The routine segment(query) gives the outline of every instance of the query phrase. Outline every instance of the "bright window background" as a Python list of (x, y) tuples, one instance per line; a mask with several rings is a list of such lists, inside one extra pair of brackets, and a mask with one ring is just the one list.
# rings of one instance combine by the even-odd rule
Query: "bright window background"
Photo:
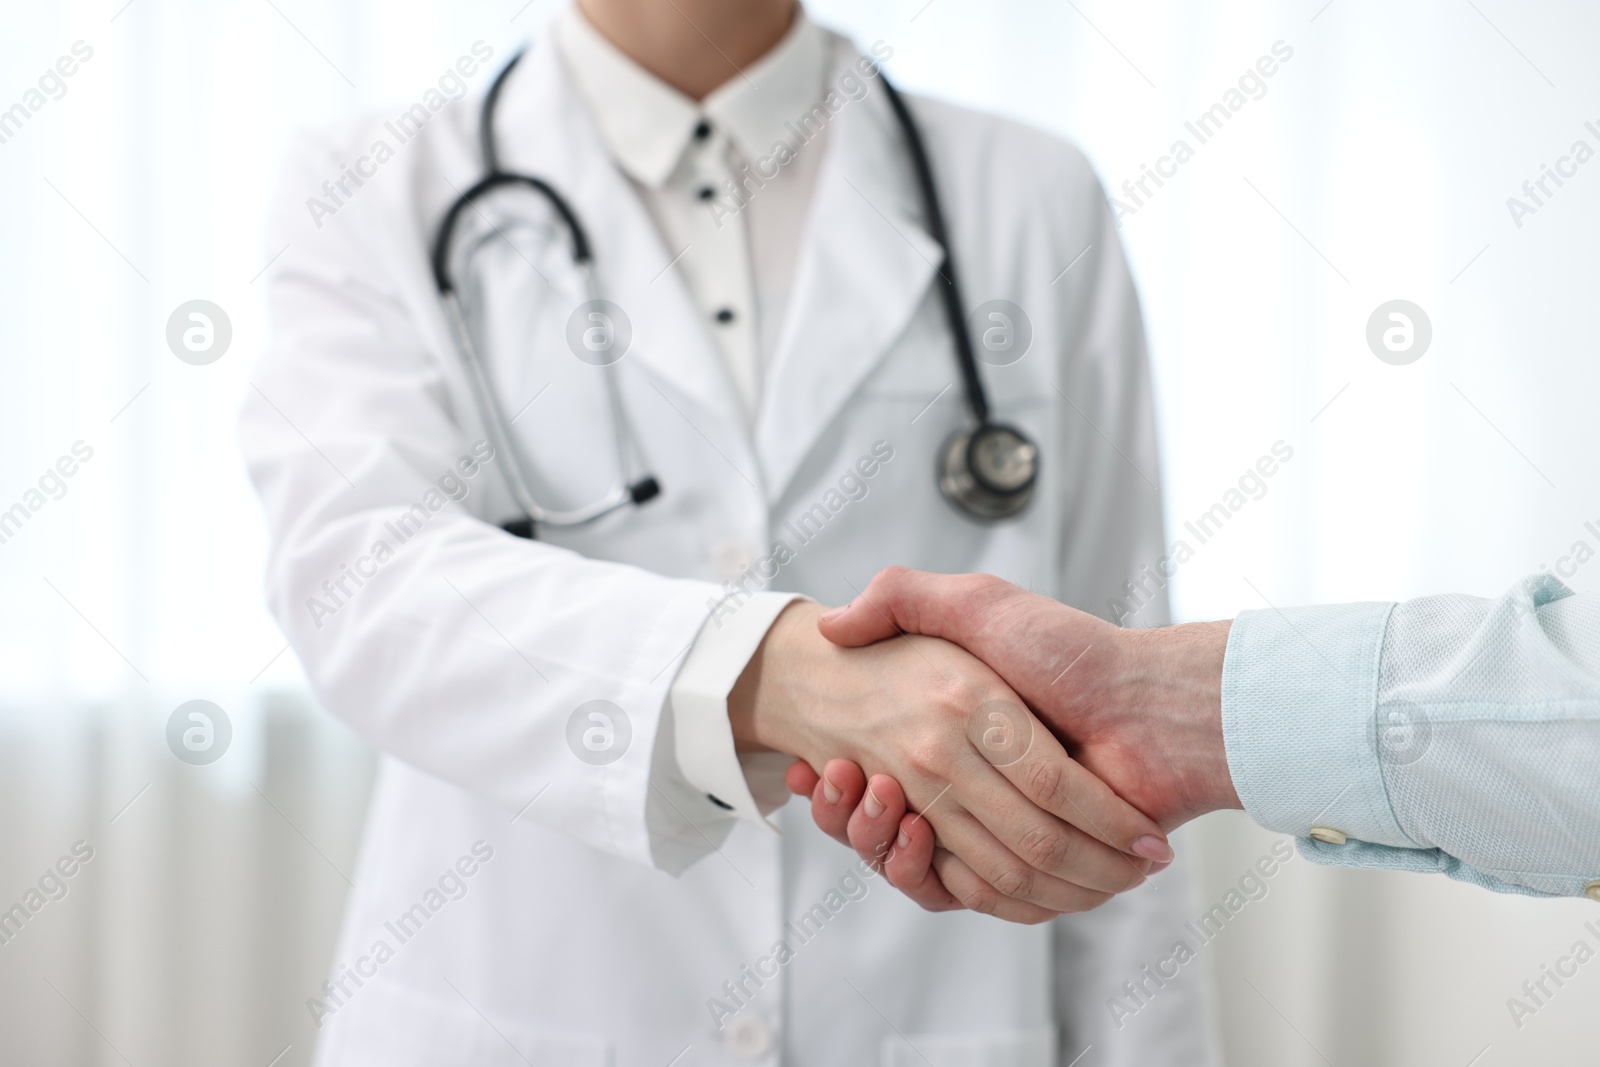
[[(1126, 220), (1122, 232), (1144, 300), (1158, 387), (1170, 536), (1177, 538), (1280, 439), (1295, 456), (1177, 575), (1171, 590), (1177, 618), (1219, 617), (1267, 605), (1459, 592), (1495, 595), (1520, 576), (1560, 562), (1600, 516), (1593, 415), (1600, 378), (1592, 320), (1600, 214), (1600, 160), (1588, 162), (1518, 228), (1505, 203), (1581, 138), (1600, 151), (1600, 83), (1592, 57), (1600, 10), (1573, 0), (1188, 4), (820, 0), (816, 17), (895, 50), (890, 72), (909, 87), (1053, 130), (1082, 145), (1114, 196), (1168, 148), (1278, 40), (1293, 50), (1254, 98)], [(0, 150), (0, 509), (11, 507), (79, 439), (95, 454), (0, 552), (0, 705), (23, 745), (86, 708), (101, 708), (146, 743), (178, 701), (204, 696), (238, 712), (244, 754), (267, 752), (263, 693), (294, 693), (301, 679), (260, 597), (262, 526), (233, 443), (233, 418), (264, 336), (260, 278), (275, 252), (259, 238), (282, 151), (294, 128), (414, 99), (480, 37), (501, 57), (548, 19), (553, 0), (313, 4), (306, 0), (9, 4), (0, 43), (0, 108), (9, 108), (80, 39), (94, 55)], [(1300, 868), (1215, 953), (1222, 1035), (1236, 1063), (1533, 1063), (1592, 1057), (1600, 963), (1517, 1029), (1504, 1001), (1585, 933), (1593, 905), (1495, 898), (1438, 880)], [(195, 297), (218, 302), (232, 319), (232, 349), (210, 367), (179, 363), (163, 341), (171, 310)], [(1419, 303), (1432, 320), (1432, 347), (1409, 367), (1380, 363), (1364, 342), (1368, 315), (1395, 297)], [(1208, 905), (1264, 850), (1264, 837), (1238, 820), (1216, 818), (1194, 832)], [(86, 784), (47, 760), (36, 783), (6, 793), (36, 812)], [(3, 870), (29, 871), (57, 847), (23, 823)], [(246, 796), (265, 755), (216, 774), (209, 787)], [(141, 784), (132, 770), (105, 788), (113, 810)], [(1580, 591), (1600, 588), (1594, 561), (1567, 577)], [(124, 1034), (138, 1028), (138, 1013), (107, 996)], [(139, 970), (121, 960), (99, 982), (112, 988)]]

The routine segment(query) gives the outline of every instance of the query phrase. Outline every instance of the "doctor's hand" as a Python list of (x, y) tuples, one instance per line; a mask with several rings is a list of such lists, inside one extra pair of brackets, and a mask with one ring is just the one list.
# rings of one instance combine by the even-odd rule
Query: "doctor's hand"
[[(1152, 630), (1126, 630), (988, 575), (947, 576), (892, 568), (881, 573), (849, 607), (824, 615), (819, 627), (831, 639), (849, 647), (908, 633), (936, 634), (960, 644), (995, 668), (1087, 768), (1167, 831), (1207, 811), (1241, 807), (1228, 770), (1221, 728), (1221, 669), (1230, 623), (1198, 623)], [(938, 904), (937, 865), (924, 858), (931, 848), (925, 825), (902, 811), (902, 795), (894, 783), (876, 777), (868, 784), (859, 769), (840, 759), (825, 766), (827, 776), (862, 793), (812, 791), (814, 816), (824, 829), (842, 831), (863, 857), (881, 863), (889, 880), (928, 908)], [(790, 787), (803, 793), (813, 785), (804, 769), (791, 768)], [(859, 795), (859, 805), (844, 807)]]
[(728, 698), (735, 740), (744, 748), (783, 751), (819, 769), (834, 756), (893, 780), (919, 815), (918, 826), (940, 847), (930, 861), (946, 894), (927, 906), (973, 908), (1016, 921), (1039, 923), (1059, 913), (1086, 910), (1143, 881), (1152, 862), (1171, 858), (1160, 828), (1074, 761), (993, 670), (954, 644), (931, 637), (906, 637), (852, 649), (833, 645), (819, 633), (820, 606), (798, 601), (780, 615)]

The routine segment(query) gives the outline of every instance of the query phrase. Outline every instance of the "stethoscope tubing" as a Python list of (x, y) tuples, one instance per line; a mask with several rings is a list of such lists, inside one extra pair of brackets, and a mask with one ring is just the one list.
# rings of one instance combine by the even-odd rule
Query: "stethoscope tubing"
[(900, 93), (880, 70), (880, 80), (902, 129), (925, 210), (925, 221), (930, 235), (939, 246), (942, 260), (936, 269), (943, 286), (940, 291), (943, 308), (956, 351), (968, 407), (976, 424), (981, 427), (989, 423), (989, 408), (987, 396), (978, 368), (963, 310), (964, 305), (942, 209), (922, 136)]
[[(614, 418), (622, 482), (601, 499), (580, 508), (558, 511), (542, 508), (534, 498), (487, 368), (473, 342), (449, 263), (453, 236), (463, 212), (476, 208), (478, 200), (503, 187), (520, 185), (539, 193), (562, 219), (571, 237), (573, 262), (583, 276), (586, 295), (591, 304), (599, 300), (591, 246), (581, 221), (562, 195), (539, 177), (502, 170), (494, 130), (495, 111), (505, 84), (525, 53), (517, 52), (496, 77), (486, 95), (479, 117), (479, 140), (486, 174), (451, 204), (439, 226), (431, 257), (432, 272), (458, 352), (466, 365), (479, 410), (496, 447), (506, 459), (504, 468), (515, 502), (527, 517), (505, 527), (526, 536), (534, 536), (537, 525), (572, 526), (586, 524), (629, 504), (643, 504), (661, 491), (652, 475), (630, 481), (630, 471), (641, 468), (645, 459), (626, 419), (613, 365), (601, 367)], [(904, 137), (923, 204), (929, 235), (939, 244), (938, 291), (956, 354), (972, 428), (956, 432), (941, 451), (942, 463), (959, 463), (967, 469), (940, 469), (939, 488), (951, 503), (970, 517), (985, 520), (1011, 517), (1027, 505), (1037, 474), (1037, 448), (1018, 429), (991, 424), (988, 401), (968, 330), (944, 214), (922, 136), (902, 96), (879, 70), (880, 79)], [(1002, 433), (1013, 435), (1026, 450), (1030, 469), (1025, 486), (1009, 490), (989, 483), (971, 457), (980, 437)], [(949, 445), (966, 435), (965, 447), (951, 449)]]

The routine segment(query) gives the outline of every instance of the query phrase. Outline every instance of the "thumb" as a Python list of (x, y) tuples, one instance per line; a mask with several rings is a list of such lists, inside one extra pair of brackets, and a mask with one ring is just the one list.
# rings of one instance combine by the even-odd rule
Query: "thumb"
[(903, 633), (922, 634), (960, 641), (964, 613), (956, 603), (963, 593), (962, 577), (916, 571), (896, 566), (880, 571), (861, 594), (845, 606), (825, 613), (819, 618), (819, 630), (826, 639), (841, 646), (854, 647), (873, 643)]
[(903, 597), (907, 595), (905, 577), (916, 573), (901, 567), (891, 567), (879, 572), (862, 592), (846, 605), (826, 612), (819, 617), (818, 629), (827, 640), (845, 647), (858, 647), (892, 637), (906, 629), (899, 606)]

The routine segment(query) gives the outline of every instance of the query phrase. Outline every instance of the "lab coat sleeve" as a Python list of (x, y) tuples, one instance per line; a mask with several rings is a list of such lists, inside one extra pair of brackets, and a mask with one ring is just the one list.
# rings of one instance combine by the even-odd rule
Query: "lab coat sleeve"
[[(1247, 812), (1266, 828), (1299, 835), (1301, 852), (1316, 863), (1435, 872), (1494, 890), (1533, 895), (1583, 895), (1600, 877), (1600, 597), (1576, 594), (1546, 574), (1526, 579), (1498, 600), (1438, 595), (1397, 604), (1353, 604), (1243, 612), (1232, 627), (1223, 669), (1223, 725), (1231, 775)], [(1310, 838), (1312, 828), (1335, 829), (1347, 837), (1342, 844)]]
[(427, 252), (394, 237), (412, 224), (369, 211), (376, 194), (366, 190), (333, 213), (309, 211), (329, 175), (340, 175), (340, 153), (307, 138), (292, 153), (268, 247), (282, 252), (265, 277), (273, 341), (252, 373), (240, 418), (239, 439), (270, 528), (266, 582), (269, 604), (322, 702), (379, 749), (508, 811), (631, 860), (677, 873), (715, 848), (736, 821), (713, 808), (677, 768), (667, 696), (680, 661), (723, 591), (711, 583), (672, 578), (505, 534), (478, 512), (503, 460), (464, 428), (466, 413), (453, 409), (440, 361), (455, 359), (415, 283), (408, 302), (393, 263)]

